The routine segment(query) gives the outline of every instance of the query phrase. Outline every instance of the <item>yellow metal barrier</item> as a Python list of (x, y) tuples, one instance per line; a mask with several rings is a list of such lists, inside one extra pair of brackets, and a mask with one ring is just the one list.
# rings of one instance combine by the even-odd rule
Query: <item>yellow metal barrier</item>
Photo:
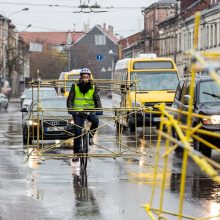
[[(157, 110), (143, 106), (134, 107), (128, 110), (124, 107), (116, 109), (112, 108), (103, 108), (104, 112), (110, 112), (119, 111), (126, 112), (130, 111), (129, 113), (113, 116), (109, 116), (108, 120), (97, 128), (100, 129), (116, 122), (122, 121), (131, 114), (135, 114), (140, 111), (143, 115), (144, 120), (145, 118), (145, 113), (161, 115), (161, 121), (158, 133), (155, 157), (155, 164), (154, 168), (152, 189), (149, 203), (143, 206), (150, 219), (170, 219), (164, 216), (170, 215), (177, 217), (179, 220), (184, 219), (199, 219), (195, 217), (184, 215), (183, 210), (185, 191), (186, 174), (189, 158), (191, 158), (199, 168), (212, 179), (218, 183), (220, 183), (220, 176), (217, 170), (220, 168), (220, 164), (213, 160), (204, 156), (200, 153), (195, 151), (191, 145), (192, 139), (196, 140), (219, 152), (220, 152), (219, 148), (201, 138), (198, 134), (203, 134), (215, 137), (220, 138), (220, 134), (209, 132), (201, 129), (201, 123), (195, 127), (192, 126), (192, 118), (194, 117), (211, 119), (210, 117), (193, 113), (194, 84), (197, 70), (197, 66), (201, 67), (208, 71), (212, 79), (220, 86), (220, 78), (205, 59), (213, 59), (220, 58), (220, 54), (216, 53), (200, 52), (196, 51), (198, 46), (200, 15), (196, 14), (195, 18), (194, 41), (194, 50), (187, 53), (191, 59), (191, 78), (189, 94), (192, 98), (189, 101), (189, 106), (188, 111), (178, 110), (173, 109), (162, 104), (157, 106)], [(168, 163), (168, 156), (178, 147), (183, 148), (183, 155), (179, 204), (179, 210), (168, 211), (164, 210), (165, 187), (167, 175)], [(145, 152), (138, 150), (137, 146), (138, 142), (137, 131), (135, 133), (135, 149), (123, 142), (122, 126), (119, 126), (118, 133), (118, 140), (113, 137), (108, 137), (101, 135), (99, 136), (111, 142), (117, 146), (117, 151), (109, 150), (108, 147), (97, 144), (95, 145), (99, 148), (104, 149), (107, 153), (90, 153), (86, 155), (80, 155), (78, 156), (95, 157), (112, 157), (110, 158), (137, 156), (146, 156)], [(54, 109), (42, 109), (39, 94), (38, 92), (38, 110), (37, 119), (38, 123), (37, 134), (37, 146), (28, 146), (28, 148), (36, 147), (40, 156), (46, 158), (46, 159), (64, 157), (71, 158), (74, 154), (56, 154), (50, 153), (50, 150), (58, 148), (63, 144), (70, 142), (73, 138), (65, 140), (58, 144), (46, 145), (44, 143), (43, 132), (40, 136), (39, 121), (40, 114), (49, 115), (55, 119), (64, 120), (64, 119), (51, 114)], [(158, 202), (158, 208), (153, 207), (155, 196), (156, 187), (158, 187), (158, 183), (159, 161), (163, 161), (163, 165), (162, 180), (160, 186), (160, 199)], [(98, 80), (95, 82), (102, 84), (101, 88), (105, 90), (109, 88), (103, 84), (108, 83), (122, 84), (127, 85), (127, 81), (114, 81)], [(180, 115), (185, 115), (187, 119), (186, 125), (181, 124), (178, 120), (174, 119), (172, 112), (176, 112)], [(48, 81), (44, 84), (59, 85), (62, 81), (53, 81)], [(164, 138), (165, 142), (165, 153), (161, 154), (161, 143)], [(178, 136), (178, 140), (171, 136), (171, 131), (174, 129)], [(150, 123), (150, 134), (149, 139), (151, 148), (152, 144), (152, 129)], [(145, 141), (145, 123), (143, 123), (143, 141)], [(201, 220), (215, 218), (212, 216), (208, 218), (200, 218)], [(67, 109), (55, 109), (57, 111), (64, 111)], [(30, 158), (31, 153), (28, 153), (26, 158)], [(41, 84), (37, 84), (38, 89), (40, 88)], [(29, 130), (32, 129), (32, 133), (34, 128), (30, 127)], [(136, 89), (136, 82), (134, 81)], [(28, 133), (28, 138), (29, 140), (29, 131)], [(40, 141), (42, 142), (40, 147)], [(220, 217), (220, 215), (215, 217)]]
[[(220, 215), (203, 218), (199, 218), (191, 216), (185, 216), (183, 213), (183, 209), (185, 188), (186, 174), (188, 163), (188, 158), (191, 158), (198, 166), (205, 173), (212, 179), (220, 185), (220, 176), (217, 169), (220, 169), (220, 164), (213, 160), (204, 156), (200, 153), (195, 151), (191, 146), (191, 140), (194, 139), (219, 152), (220, 152), (219, 148), (198, 136), (199, 133), (220, 138), (220, 135), (215, 133), (210, 132), (201, 129), (201, 123), (195, 127), (192, 127), (192, 117), (204, 118), (208, 118), (210, 117), (193, 113), (194, 88), (197, 66), (203, 67), (209, 74), (214, 81), (220, 86), (220, 78), (212, 67), (206, 62), (206, 58), (220, 58), (220, 53), (212, 53), (204, 52), (200, 53), (196, 51), (198, 47), (199, 26), (200, 20), (200, 15), (198, 12), (195, 17), (194, 40), (194, 50), (189, 52), (188, 54), (191, 58), (191, 77), (189, 94), (192, 98), (189, 101), (189, 106), (188, 111), (176, 110), (162, 104), (158, 107), (162, 115), (160, 128), (158, 132), (158, 139), (155, 158), (154, 179), (154, 183), (152, 187), (152, 192), (150, 200), (144, 207), (150, 219), (166, 219), (164, 215), (176, 216), (179, 220), (184, 219), (205, 219), (220, 218)], [(179, 210), (177, 213), (163, 210), (165, 188), (165, 184), (167, 168), (167, 161), (168, 155), (172, 153), (174, 149), (178, 147), (178, 146), (183, 148), (183, 156), (181, 176), (180, 194), (179, 203)], [(160, 159), (162, 159), (164, 168), (163, 171), (163, 176), (160, 195), (159, 209), (153, 208), (153, 200), (155, 196), (155, 191), (157, 179), (158, 165)], [(174, 119), (172, 112), (177, 112), (186, 115), (187, 119), (186, 125), (182, 125), (178, 120)], [(166, 151), (161, 158), (159, 154), (162, 136), (165, 140), (165, 147)], [(178, 136), (179, 141), (171, 136), (170, 137), (171, 129), (174, 129)], [(167, 133), (162, 132), (165, 126), (167, 129)], [(170, 146), (170, 142), (174, 143), (174, 146)]]

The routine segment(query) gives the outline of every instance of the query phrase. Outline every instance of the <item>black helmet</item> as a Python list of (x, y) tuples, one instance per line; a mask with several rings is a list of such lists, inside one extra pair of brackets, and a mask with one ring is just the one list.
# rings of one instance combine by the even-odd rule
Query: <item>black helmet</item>
[(83, 76), (81, 75), (86, 74), (91, 75), (91, 73), (90, 69), (86, 68), (83, 68), (80, 72), (80, 76)]

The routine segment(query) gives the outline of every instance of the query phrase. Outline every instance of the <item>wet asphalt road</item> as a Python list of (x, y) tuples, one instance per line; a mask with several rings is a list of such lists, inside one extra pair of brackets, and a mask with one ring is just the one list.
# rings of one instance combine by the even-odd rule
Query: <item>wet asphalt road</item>
[[(88, 164), (87, 175), (82, 176), (72, 175), (72, 169), (68, 159), (52, 159), (42, 160), (39, 158), (33, 158), (25, 162), (25, 154), (22, 142), (21, 117), (19, 110), (19, 103), (11, 103), (7, 112), (1, 111), (0, 116), (0, 153), (1, 157), (0, 164), (0, 219), (77, 219), (104, 219), (108, 220), (117, 219), (150, 219), (141, 206), (149, 201), (153, 177), (155, 146), (156, 142), (153, 140), (153, 146), (149, 147), (149, 141), (147, 140), (146, 144), (138, 144), (138, 148), (148, 154), (140, 157), (134, 155), (129, 157), (118, 158), (115, 160), (111, 158), (91, 158), (91, 163)], [(197, 166), (190, 160), (189, 164), (186, 183), (186, 191), (184, 209), (184, 214), (197, 217), (205, 217), (220, 214), (220, 187), (211, 180), (207, 178)], [(181, 156), (172, 154), (169, 159), (166, 187), (164, 208), (169, 211), (178, 212), (178, 203), (180, 186), (181, 164)], [(118, 151), (117, 146), (105, 138), (113, 138), (117, 140), (113, 124), (103, 127), (99, 132), (95, 139), (95, 143), (99, 145), (104, 146), (109, 150)], [(135, 138), (127, 132), (125, 132), (122, 139), (124, 143), (130, 146), (130, 152), (135, 150)], [(65, 148), (52, 149), (52, 153), (71, 153), (71, 149)], [(98, 146), (93, 146), (89, 152), (107, 153)], [(159, 207), (159, 189), (156, 189), (156, 193), (154, 201), (155, 207)], [(162, 178), (162, 162), (160, 162), (158, 178)], [(216, 161), (220, 162), (220, 155), (216, 153), (212, 156)], [(139, 128), (138, 133), (139, 137), (143, 136)], [(175, 217), (168, 217), (168, 219), (178, 219)], [(106, 122), (107, 119), (103, 119), (101, 123)]]

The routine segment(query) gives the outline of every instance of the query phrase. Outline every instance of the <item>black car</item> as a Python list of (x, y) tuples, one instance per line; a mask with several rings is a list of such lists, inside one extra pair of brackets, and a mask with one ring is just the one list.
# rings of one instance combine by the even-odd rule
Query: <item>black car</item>
[[(206, 130), (212, 132), (220, 133), (220, 87), (208, 76), (204, 76), (200, 75), (196, 76), (195, 85), (193, 105), (193, 113), (199, 114), (207, 116), (211, 116), (210, 120), (203, 118), (193, 117), (192, 123), (193, 127), (194, 127), (201, 123), (202, 125), (201, 129)], [(190, 78), (186, 78), (179, 82), (176, 92), (174, 102), (172, 106), (173, 108), (185, 111), (189, 110), (188, 109), (188, 103), (191, 98), (189, 94)], [(210, 158), (212, 149), (208, 147), (202, 143), (194, 140), (194, 149), (200, 151), (209, 158)], [(208, 136), (203, 134), (199, 134), (200, 137), (204, 139), (218, 147), (220, 147), (220, 139)], [(174, 113), (174, 119), (178, 119), (181, 123), (186, 124), (186, 120), (187, 116), (182, 114)], [(173, 130), (173, 135), (176, 139), (177, 137), (175, 130)], [(177, 149), (180, 150), (180, 148)]]
[[(21, 111), (27, 113), (24, 118), (22, 123), (23, 131), (23, 143), (26, 144), (28, 143), (31, 144), (33, 140), (37, 140), (37, 131), (39, 126), (39, 134), (40, 140), (60, 140), (67, 139), (74, 136), (74, 127), (73, 123), (72, 116), (68, 114), (66, 104), (66, 98), (57, 96), (57, 97), (41, 99), (39, 104), (35, 101), (32, 102), (29, 108), (22, 108)], [(40, 107), (41, 111), (38, 111)]]

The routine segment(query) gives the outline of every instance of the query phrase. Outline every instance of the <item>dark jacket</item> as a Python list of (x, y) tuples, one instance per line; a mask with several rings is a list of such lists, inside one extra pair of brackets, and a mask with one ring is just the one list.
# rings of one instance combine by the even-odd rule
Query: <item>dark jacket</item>
[[(75, 97), (75, 84), (72, 84), (71, 89), (69, 93), (69, 95), (67, 99), (67, 107), (69, 110), (73, 108), (73, 105)], [(101, 109), (96, 111), (102, 111), (101, 108), (102, 110), (102, 106), (100, 98), (98, 91), (98, 89), (96, 85), (95, 84), (95, 89), (93, 97), (95, 106), (95, 108), (98, 108)], [(71, 111), (67, 111), (70, 113), (71, 115)]]

